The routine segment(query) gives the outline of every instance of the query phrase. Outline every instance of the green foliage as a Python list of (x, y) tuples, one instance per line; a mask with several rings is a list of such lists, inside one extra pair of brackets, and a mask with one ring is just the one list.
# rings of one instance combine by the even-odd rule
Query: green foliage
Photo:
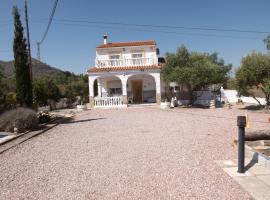
[(36, 112), (30, 109), (24, 108), (19, 108), (13, 110), (7, 111), (0, 116), (0, 131), (4, 131), (13, 132), (15, 126), (18, 130), (18, 132), (23, 132), (33, 128), (37, 126), (38, 122), (38, 120)]
[(3, 105), (4, 101), (4, 97), (5, 99), (4, 94), (4, 90), (5, 86), (4, 81), (3, 82), (4, 77), (2, 73), (2, 67), (0, 64), (0, 105)]
[(236, 71), (237, 90), (238, 90), (239, 95), (249, 95), (254, 97), (255, 99), (255, 95), (252, 93), (252, 89), (255, 88), (260, 90), (264, 93), (266, 100), (267, 105), (269, 106), (270, 104), (270, 56), (266, 54), (259, 53), (253, 52), (253, 53), (243, 58), (242, 61), (240, 68)]
[(189, 87), (191, 92), (196, 90), (200, 90), (214, 84), (218, 84), (221, 85), (225, 83), (228, 79), (228, 74), (231, 69), (231, 65), (225, 65), (223, 60), (218, 58), (217, 52), (213, 54), (193, 52), (189, 52), (185, 46), (181, 46), (181, 47), (177, 49), (176, 53), (166, 53), (166, 63), (164, 68), (162, 69), (161, 74), (165, 81), (169, 82), (173, 82), (184, 83)]
[(52, 100), (57, 101), (61, 98), (61, 94), (59, 89), (57, 85), (51, 80), (45, 79), (39, 79), (34, 81), (33, 87), (34, 103), (38, 106), (44, 106), (48, 104), (48, 100)]
[[(1, 87), (2, 83), (4, 77), (2, 73), (2, 66), (0, 64), (0, 85)], [(0, 87), (0, 89), (1, 89), (1, 88)]]
[(75, 101), (77, 96), (80, 96), (81, 98), (82, 103), (84, 103), (88, 101), (88, 91), (89, 93), (88, 86), (88, 81), (87, 76), (80, 75), (77, 80), (72, 82), (68, 83), (67, 88), (65, 91), (65, 92), (64, 96), (68, 98), (69, 102), (73, 102)]
[(47, 105), (48, 97), (48, 87), (45, 83), (45, 82), (41, 80), (38, 80), (33, 83), (33, 90), (34, 104), (37, 106), (43, 106)]
[(268, 35), (264, 40), (265, 45), (266, 43), (266, 47), (269, 51), (270, 49), (270, 35)]
[(14, 25), (14, 39), (13, 43), (14, 61), (15, 70), (16, 78), (16, 93), (17, 101), (21, 106), (32, 107), (33, 100), (32, 99), (32, 84), (31, 82), (29, 66), (27, 48), (26, 40), (24, 37), (23, 31), (23, 27), (20, 20), (20, 15), (17, 7), (13, 7)]
[(231, 89), (236, 90), (237, 88), (237, 82), (235, 78), (229, 78), (228, 80), (225, 88), (227, 89)]
[(39, 78), (34, 81), (34, 86), (33, 90), (34, 94), (34, 101), (38, 106), (45, 105), (46, 105), (48, 100), (51, 100), (58, 101), (60, 97), (67, 98), (69, 103), (71, 104), (75, 101), (77, 96), (80, 96), (83, 102), (87, 102), (88, 100), (88, 79), (87, 75), (76, 75), (72, 73), (68, 72), (65, 72), (65, 73), (52, 76), (46, 76)]
[(15, 108), (16, 106), (16, 94), (14, 92), (10, 92), (6, 94), (5, 99), (5, 103), (7, 108), (9, 109), (11, 108)]
[(47, 93), (49, 101), (50, 100), (58, 101), (61, 97), (61, 94), (59, 89), (58, 87), (53, 81), (49, 80), (46, 84), (47, 84), (48, 93)]

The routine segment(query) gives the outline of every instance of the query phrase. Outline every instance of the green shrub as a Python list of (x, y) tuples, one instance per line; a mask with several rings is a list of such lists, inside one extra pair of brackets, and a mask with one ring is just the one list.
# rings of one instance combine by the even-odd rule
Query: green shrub
[(38, 122), (38, 118), (36, 112), (33, 110), (26, 108), (20, 108), (8, 111), (7, 111), (1, 115), (0, 116), (0, 130), (10, 132), (14, 132), (14, 126), (15, 128), (16, 126), (18, 133), (27, 131), (37, 126)]
[(6, 106), (8, 109), (12, 109), (15, 108), (16, 104), (16, 93), (12, 92), (10, 92), (6, 95), (5, 102)]

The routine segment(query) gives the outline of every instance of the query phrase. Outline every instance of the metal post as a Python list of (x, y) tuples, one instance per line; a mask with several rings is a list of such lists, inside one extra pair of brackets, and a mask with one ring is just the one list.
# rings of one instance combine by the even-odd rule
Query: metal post
[(245, 132), (246, 120), (246, 116), (239, 116), (237, 117), (238, 135), (238, 173), (244, 173), (245, 161)]

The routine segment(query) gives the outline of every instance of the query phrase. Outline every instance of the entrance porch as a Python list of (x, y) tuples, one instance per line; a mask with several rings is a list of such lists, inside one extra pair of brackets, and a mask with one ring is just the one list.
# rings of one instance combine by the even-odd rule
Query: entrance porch
[(160, 86), (160, 71), (153, 71), (151, 72), (134, 72), (130, 73), (126, 72), (118, 73), (105, 72), (101, 74), (89, 74), (89, 94), (90, 106), (97, 108), (126, 107), (132, 104), (140, 104), (153, 103), (160, 104), (161, 95)]

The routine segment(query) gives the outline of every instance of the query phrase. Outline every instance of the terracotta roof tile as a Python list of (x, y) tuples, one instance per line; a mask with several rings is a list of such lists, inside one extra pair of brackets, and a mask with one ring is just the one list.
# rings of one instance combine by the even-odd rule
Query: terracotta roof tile
[(150, 65), (146, 66), (125, 66), (109, 67), (93, 67), (88, 69), (88, 72), (91, 73), (99, 72), (114, 71), (122, 71), (133, 70), (137, 70), (154, 69), (160, 69), (163, 67), (160, 65)]
[(147, 41), (139, 41), (123, 42), (119, 42), (104, 44), (98, 46), (95, 48), (103, 48), (118, 47), (134, 46), (139, 46), (152, 45), (156, 45), (156, 42), (153, 40), (149, 40)]

